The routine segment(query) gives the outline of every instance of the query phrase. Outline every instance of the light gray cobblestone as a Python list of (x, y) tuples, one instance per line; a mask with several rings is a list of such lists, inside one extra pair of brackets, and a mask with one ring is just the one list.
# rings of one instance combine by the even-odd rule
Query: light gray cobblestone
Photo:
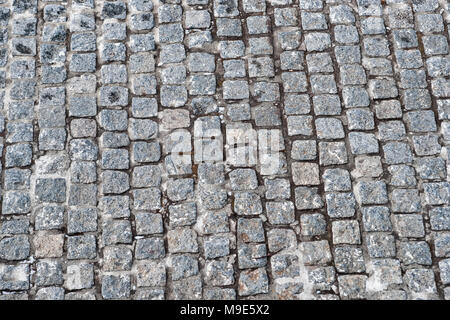
[(2, 201), (0, 219), (0, 299), (60, 300), (137, 299), (450, 299), (450, 193), (449, 176), (450, 108), (448, 8), (444, 1), (316, 0), (188, 0), (20, 1), (0, 1), (0, 163)]

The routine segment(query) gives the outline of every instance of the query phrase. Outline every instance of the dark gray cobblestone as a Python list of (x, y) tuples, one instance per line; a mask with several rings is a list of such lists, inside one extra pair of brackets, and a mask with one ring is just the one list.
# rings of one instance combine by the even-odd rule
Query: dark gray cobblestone
[(450, 299), (450, 95), (449, 6), (443, 0), (166, 0), (59, 0), (32, 1), (0, 0), (0, 151), (1, 194), (0, 235), (0, 298), (48, 300), (115, 299)]

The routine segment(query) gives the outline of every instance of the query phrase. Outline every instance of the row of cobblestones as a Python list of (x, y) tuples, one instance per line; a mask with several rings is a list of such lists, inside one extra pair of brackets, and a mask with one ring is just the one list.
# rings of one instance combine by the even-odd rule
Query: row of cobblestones
[(161, 299), (450, 299), (450, 69), (448, 1), (442, 0), (85, 0), (0, 0), (0, 139), (1, 143), (0, 300)]

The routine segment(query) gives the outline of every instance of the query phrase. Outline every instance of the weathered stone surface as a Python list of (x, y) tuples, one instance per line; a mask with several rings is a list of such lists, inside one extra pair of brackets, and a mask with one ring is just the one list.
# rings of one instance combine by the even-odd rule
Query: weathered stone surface
[(0, 226), (0, 300), (93, 300), (97, 299), (142, 300), (184, 299), (383, 300), (450, 299), (450, 191), (449, 176), (450, 108), (448, 4), (440, 0), (241, 0), (101, 0), (10, 0), (0, 0), (0, 178), (1, 201)]

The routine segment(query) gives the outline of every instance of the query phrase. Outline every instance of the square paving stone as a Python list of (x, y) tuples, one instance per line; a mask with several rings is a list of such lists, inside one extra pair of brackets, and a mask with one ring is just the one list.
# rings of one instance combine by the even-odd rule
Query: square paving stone
[(369, 255), (372, 258), (378, 258), (395, 257), (396, 253), (396, 249), (394, 236), (390, 234), (378, 232), (369, 233), (365, 236)]
[(322, 214), (303, 214), (300, 218), (301, 234), (307, 236), (313, 236), (322, 235), (326, 233), (327, 231), (327, 224), (325, 218)]
[(306, 47), (308, 51), (324, 51), (329, 48), (331, 47), (331, 40), (329, 34), (325, 33), (313, 32), (305, 35), (305, 41)]
[(419, 238), (424, 236), (425, 232), (422, 215), (418, 214), (395, 214), (394, 217), (394, 228), (400, 237), (406, 237)]
[(292, 165), (292, 173), (294, 184), (299, 185), (316, 185), (320, 184), (319, 170), (318, 165), (314, 163), (298, 162), (294, 162)]
[(337, 139), (344, 138), (345, 135), (342, 123), (339, 119), (333, 118), (317, 118), (315, 121), (316, 132), (319, 139)]
[(383, 181), (361, 181), (355, 184), (355, 194), (356, 198), (360, 204), (383, 204), (388, 202), (388, 199), (386, 185)]
[(324, 204), (322, 199), (318, 192), (318, 188), (312, 187), (296, 187), (295, 190), (295, 205), (298, 210), (302, 210), (315, 209), (322, 208)]
[(388, 207), (380, 206), (375, 206), (371, 207), (364, 207), (361, 209), (362, 213), (362, 219), (365, 230), (370, 232), (383, 231), (392, 231), (392, 224), (390, 218), (390, 213)]
[(349, 273), (361, 273), (365, 271), (365, 267), (363, 253), (361, 248), (357, 248), (349, 246), (339, 246), (334, 249), (334, 254), (335, 258), (336, 268), (338, 272)]
[(403, 264), (408, 265), (414, 264), (427, 265), (431, 265), (432, 261), (431, 260), (431, 254), (429, 246), (425, 241), (398, 241), (398, 255)]
[(332, 224), (333, 244), (361, 244), (359, 224), (357, 220), (347, 220), (345, 221), (333, 221)]
[(313, 100), (314, 112), (317, 115), (339, 115), (342, 109), (341, 106), (341, 101), (338, 95), (330, 94), (324, 94), (318, 95), (313, 96)]
[(349, 136), (350, 146), (352, 153), (357, 155), (374, 153), (378, 153), (379, 151), (378, 143), (375, 135), (369, 133), (355, 132), (350, 132), (348, 136)]
[(348, 162), (347, 150), (344, 142), (319, 142), (319, 160), (320, 164), (325, 166), (327, 165), (344, 164)]
[(74, 264), (67, 267), (67, 271), (68, 277), (67, 281), (66, 288), (70, 290), (82, 289), (91, 288), (94, 284), (94, 268), (92, 264), (84, 263)]

